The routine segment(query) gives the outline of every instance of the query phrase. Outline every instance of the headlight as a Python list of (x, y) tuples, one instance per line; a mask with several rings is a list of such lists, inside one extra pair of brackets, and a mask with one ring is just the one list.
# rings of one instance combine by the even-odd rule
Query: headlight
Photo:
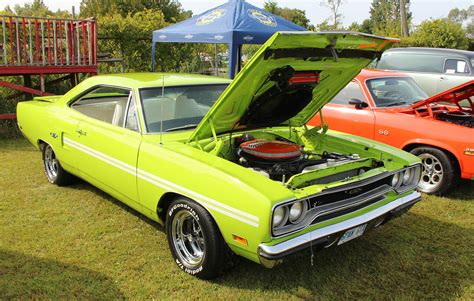
[(287, 208), (286, 206), (282, 206), (275, 209), (273, 217), (273, 227), (276, 227), (282, 224), (284, 224), (284, 220), (286, 223), (287, 215)]
[(397, 187), (400, 183), (400, 173), (395, 173), (392, 178), (391, 185), (393, 187)]
[(411, 180), (412, 182), (414, 172), (413, 171), (411, 168), (406, 170), (405, 171), (403, 175), (403, 184), (406, 185), (410, 184)]
[(292, 223), (294, 223), (298, 222), (303, 215), (304, 212), (306, 211), (307, 207), (306, 203), (304, 202), (299, 201), (291, 205), (289, 215), (289, 221)]

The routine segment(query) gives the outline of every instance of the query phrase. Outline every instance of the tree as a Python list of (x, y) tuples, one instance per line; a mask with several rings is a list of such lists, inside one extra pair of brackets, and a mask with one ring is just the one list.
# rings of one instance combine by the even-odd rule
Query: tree
[(180, 3), (175, 0), (82, 0), (80, 7), (80, 15), (83, 17), (99, 17), (109, 15), (119, 14), (123, 17), (125, 17), (129, 14), (133, 15), (135, 13), (143, 11), (146, 9), (160, 10), (164, 16), (164, 20), (169, 23), (175, 23), (191, 16), (191, 12), (183, 10)]
[(455, 8), (451, 10), (448, 15), (448, 19), (461, 25), (462, 27), (466, 22), (465, 28), (467, 37), (469, 41), (469, 45), (468, 50), (474, 50), (474, 5), (470, 5), (467, 9), (461, 9)]
[[(128, 71), (143, 71), (150, 70), (151, 62), (150, 58), (151, 50), (151, 31), (170, 25), (165, 20), (163, 13), (159, 10), (153, 9), (146, 9), (132, 14), (131, 12), (124, 17), (120, 14), (109, 15), (100, 17), (99, 36), (99, 48), (101, 52), (106, 52), (111, 53), (117, 57), (123, 57)], [(157, 52), (158, 54), (156, 62), (158, 71), (175, 71), (179, 70), (181, 62), (188, 60), (192, 56), (191, 45), (181, 44), (177, 45), (166, 43), (157, 44)]]
[(325, 0), (319, 4), (322, 6), (324, 6), (330, 9), (332, 14), (333, 22), (332, 29), (337, 29), (339, 28), (341, 24), (342, 14), (338, 13), (340, 8), (344, 2), (344, 0)]
[(421, 23), (416, 30), (415, 30), (410, 38), (402, 40), (403, 45), (408, 45), (422, 47), (453, 48), (458, 49), (467, 49), (468, 45), (468, 39), (466, 36), (466, 32), (461, 25), (448, 19), (435, 19), (433, 20), (427, 20)]
[[(67, 18), (71, 16), (69, 12), (65, 11), (57, 10), (56, 12), (52, 12), (46, 5), (43, 0), (35, 0), (31, 3), (26, 3), (23, 5), (16, 4), (13, 9), (14, 14), (20, 16), (48, 17)], [(5, 9), (9, 9), (8, 5)]]
[(448, 14), (448, 19), (454, 22), (458, 23), (462, 23), (467, 20), (471, 20), (470, 24), (471, 23), (473, 23), (472, 19), (474, 18), (474, 5), (472, 5), (466, 9), (462, 9), (456, 8), (450, 10)]
[(409, 36), (408, 23), (406, 12), (406, 9), (405, 0), (400, 0), (399, 5), (400, 15), (401, 27), (402, 31), (402, 35), (403, 37), (407, 37)]
[[(371, 5), (370, 12), (370, 19), (372, 23), (373, 34), (398, 37), (402, 36), (400, 5), (400, 0), (373, 0)], [(405, 0), (405, 10), (406, 14), (407, 24), (411, 24), (411, 13), (409, 12), (410, 0)]]
[(372, 24), (371, 20), (367, 19), (366, 19), (360, 24), (354, 21), (348, 28), (348, 30), (372, 34), (373, 32)]
[(263, 8), (267, 11), (271, 13), (282, 17), (296, 24), (306, 28), (310, 30), (314, 29), (314, 26), (310, 24), (310, 20), (307, 18), (305, 10), (297, 9), (293, 9), (286, 7), (279, 7), (277, 1), (273, 0), (268, 0), (270, 1), (265, 2)]

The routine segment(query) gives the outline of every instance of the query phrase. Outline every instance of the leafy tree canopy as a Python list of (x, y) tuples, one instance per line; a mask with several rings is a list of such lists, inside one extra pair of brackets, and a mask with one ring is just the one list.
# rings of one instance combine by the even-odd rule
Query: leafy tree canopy
[(310, 24), (310, 20), (307, 18), (305, 10), (297, 9), (293, 9), (286, 7), (279, 7), (277, 1), (273, 0), (268, 0), (270, 1), (265, 2), (263, 8), (267, 11), (271, 13), (282, 17), (296, 24), (306, 28), (310, 30), (314, 30), (314, 26)]
[(459, 23), (454, 22), (448, 19), (435, 19), (433, 20), (426, 20), (419, 25), (411, 37), (402, 40), (402, 45), (408, 45), (422, 47), (453, 48), (458, 49), (468, 49), (468, 39), (466, 35), (466, 32)]
[(474, 5), (470, 5), (467, 9), (463, 9), (455, 8), (450, 10), (448, 14), (448, 19), (454, 22), (458, 23), (462, 23), (467, 20), (471, 20), (472, 21), (469, 23), (473, 23), (474, 13)]
[(143, 11), (147, 9), (158, 10), (162, 12), (165, 21), (169, 23), (174, 23), (185, 19), (191, 16), (191, 12), (183, 10), (180, 3), (175, 0), (81, 0), (80, 13), (82, 17), (90, 17), (92, 16), (97, 17), (118, 14), (125, 18), (129, 14), (133, 15), (135, 13)]
[(323, 21), (323, 23), (319, 25), (325, 27), (329, 25), (329, 30), (343, 29), (342, 28), (342, 14), (338, 12), (341, 6), (342, 6), (345, 1), (346, 0), (325, 0), (319, 3), (321, 4), (319, 5), (329, 8), (331, 12), (332, 16), (332, 21), (333, 21), (332, 25), (330, 25), (328, 20)]
[(26, 3), (23, 5), (16, 4), (12, 10), (9, 6), (5, 6), (4, 11), (0, 11), (1, 14), (14, 15), (24, 16), (41, 17), (49, 17), (66, 18), (70, 18), (71, 14), (67, 11), (58, 10), (54, 12), (50, 10), (43, 0), (34, 0), (30, 3)]
[[(379, 35), (397, 37), (401, 37), (400, 6), (400, 0), (373, 0), (371, 5), (369, 22), (371, 23), (370, 27), (371, 27), (373, 33)], [(407, 14), (408, 25), (411, 23), (411, 13), (409, 12), (410, 0), (405, 0), (405, 7)]]

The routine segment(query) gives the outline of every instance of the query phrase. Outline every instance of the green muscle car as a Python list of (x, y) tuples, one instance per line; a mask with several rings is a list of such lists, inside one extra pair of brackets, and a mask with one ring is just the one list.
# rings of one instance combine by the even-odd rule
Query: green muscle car
[(420, 164), (415, 156), (392, 147), (369, 140), (328, 130), (327, 126), (309, 128), (305, 124), (368, 64), (396, 41), (390, 39), (350, 32), (280, 32), (269, 39), (233, 81), (206, 76), (151, 73), (96, 76), (87, 79), (63, 96), (39, 97), (31, 101), (19, 103), (17, 110), (19, 127), (27, 138), (43, 153), (45, 175), (50, 183), (61, 185), (69, 183), (73, 175), (85, 180), (166, 227), (168, 242), (177, 265), (186, 272), (201, 278), (211, 278), (218, 275), (235, 254), (271, 268), (287, 255), (307, 247), (327, 247), (347, 242), (388, 221), (420, 200), (420, 193), (415, 190), (420, 177)]

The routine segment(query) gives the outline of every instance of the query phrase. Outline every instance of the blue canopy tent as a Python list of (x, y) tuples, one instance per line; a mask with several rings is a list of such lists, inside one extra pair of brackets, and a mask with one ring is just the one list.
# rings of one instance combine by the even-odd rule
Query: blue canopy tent
[(198, 43), (221, 44), (229, 44), (229, 78), (234, 78), (238, 65), (240, 65), (241, 47), (244, 44), (262, 44), (277, 31), (306, 31), (306, 29), (289, 21), (269, 13), (242, 0), (232, 0), (222, 5), (209, 10), (201, 14), (176, 24), (154, 31), (152, 37), (152, 68), (154, 72), (156, 43), (171, 42)]

